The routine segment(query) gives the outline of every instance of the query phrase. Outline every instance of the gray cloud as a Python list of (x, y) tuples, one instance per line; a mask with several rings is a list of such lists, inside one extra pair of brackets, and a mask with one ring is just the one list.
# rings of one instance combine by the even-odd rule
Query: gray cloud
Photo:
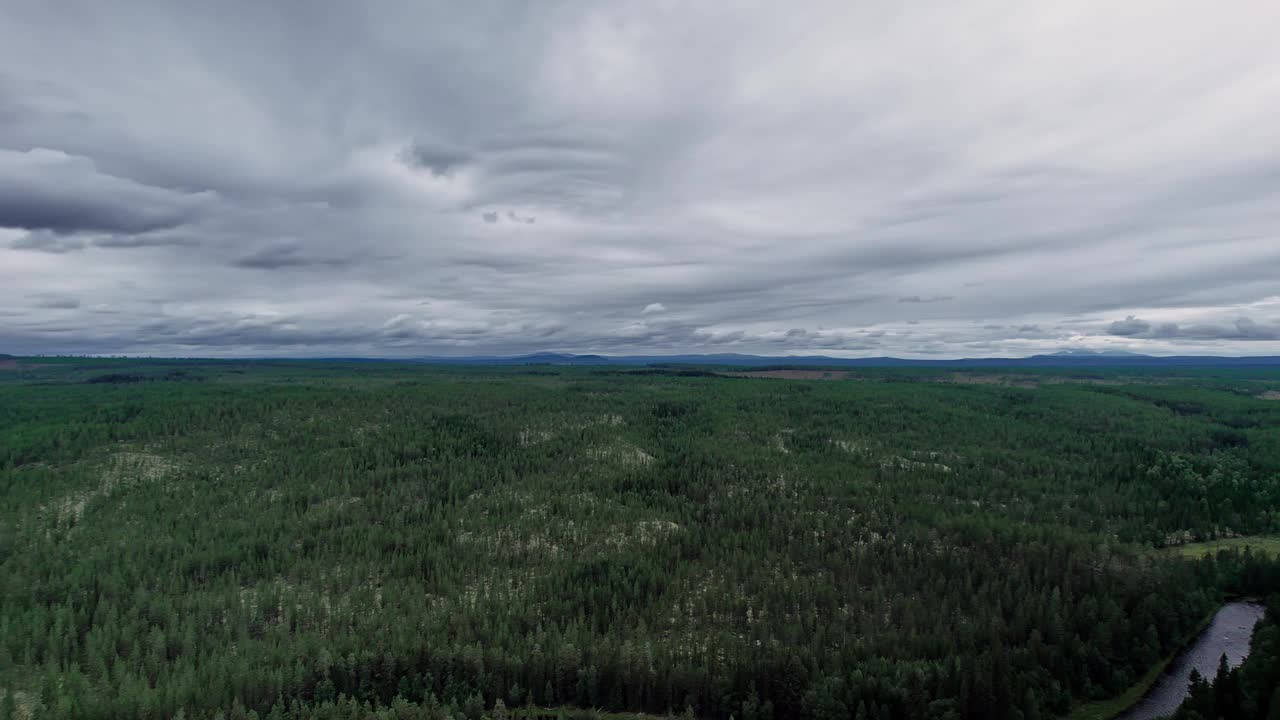
[(232, 261), (233, 266), (261, 270), (275, 270), (291, 268), (313, 268), (317, 267), (342, 268), (351, 265), (353, 260), (340, 258), (319, 256), (308, 253), (304, 248), (295, 244), (278, 244), (262, 248)]
[(486, 223), (493, 224), (497, 223), (503, 220), (513, 223), (530, 225), (536, 223), (536, 217), (520, 215), (514, 211), (509, 210), (504, 214), (500, 214), (497, 210), (482, 212), (481, 217)]
[(955, 299), (951, 296), (933, 296), (923, 297), (915, 295), (898, 298), (897, 302), (902, 303), (913, 303), (918, 304), (944, 302)]
[(71, 309), (75, 309), (80, 307), (80, 302), (77, 298), (63, 296), (51, 295), (47, 295), (37, 299), (33, 307), (45, 309), (56, 309), (60, 310)]
[(48, 230), (37, 230), (26, 232), (10, 243), (9, 247), (13, 249), (58, 254), (81, 251), (91, 247), (102, 248), (117, 248), (121, 249), (187, 246), (198, 244), (199, 240), (191, 236), (160, 233), (147, 233), (132, 235), (96, 235), (83, 233), (71, 234), (64, 234)]
[(1280, 321), (1260, 322), (1248, 317), (1239, 317), (1229, 321), (1182, 323), (1173, 322), (1152, 323), (1129, 315), (1125, 320), (1112, 322), (1108, 327), (1108, 334), (1132, 337), (1163, 339), (1254, 341), (1271, 341), (1280, 340)]
[(94, 238), (92, 242), (93, 247), (130, 249), (135, 248), (171, 247), (189, 246), (199, 244), (200, 240), (194, 236), (157, 233), (148, 233), (135, 235), (113, 235)]
[(10, 243), (12, 249), (58, 254), (83, 250), (87, 243), (83, 237), (69, 236), (62, 235), (48, 230), (38, 230), (25, 233)]
[(1108, 333), (1112, 335), (1125, 336), (1133, 336), (1142, 335), (1150, 331), (1152, 325), (1147, 322), (1130, 315), (1123, 320), (1113, 321), (1108, 328)]
[(457, 168), (469, 162), (472, 158), (469, 154), (457, 149), (438, 147), (422, 143), (413, 143), (402, 152), (402, 158), (412, 166), (424, 169), (436, 175), (449, 175)]
[[(905, 10), (819, 0), (800, 16), (769, 2), (724, 9), (639, 3), (465, 6), (443, 3), (319, 4), (299, 23), (295, 9), (242, 0), (194, 6), (136, 0), (124, 10), (75, 0), (0, 9), (0, 68), (0, 106), (0, 307), (22, 309), (0, 329), (0, 346), (30, 350), (231, 355), (707, 351), (908, 355), (1027, 354), (1077, 346), (1153, 352), (1280, 353), (1280, 241), (1280, 127), (1268, 121), (1280, 108), (1270, 84), (1280, 69), (1280, 48), (1271, 37), (1280, 9), (1260, 2), (1227, 14), (1216, 8), (1091, 0), (1055, 7), (976, 2)], [(973, 47), (929, 40), (951, 27), (980, 25)], [(81, 307), (34, 307), (30, 299), (87, 298)], [(930, 72), (897, 71), (904, 56)]]
[(146, 185), (100, 172), (89, 159), (47, 149), (37, 149), (26, 152), (0, 151), (0, 226), (63, 233), (90, 231), (137, 233), (179, 225), (192, 217), (199, 208), (211, 199), (209, 195), (194, 195)]

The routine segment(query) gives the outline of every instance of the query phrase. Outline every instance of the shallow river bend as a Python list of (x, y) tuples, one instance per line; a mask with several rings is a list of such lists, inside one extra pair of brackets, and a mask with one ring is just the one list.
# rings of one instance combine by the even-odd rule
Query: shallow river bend
[(1220, 658), (1225, 652), (1231, 667), (1237, 667), (1249, 653), (1253, 628), (1264, 615), (1263, 605), (1250, 602), (1232, 602), (1220, 608), (1207, 628), (1168, 667), (1145, 697), (1130, 709), (1118, 716), (1117, 720), (1152, 720), (1172, 714), (1186, 697), (1189, 676), (1193, 667), (1209, 680), (1214, 679)]

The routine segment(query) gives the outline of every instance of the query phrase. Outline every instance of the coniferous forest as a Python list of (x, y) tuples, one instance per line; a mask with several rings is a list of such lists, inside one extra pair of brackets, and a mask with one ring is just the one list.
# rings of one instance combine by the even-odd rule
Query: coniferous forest
[[(1226, 597), (1266, 597), (1280, 591), (1280, 563), (1268, 549), (1280, 528), (1280, 375), (1275, 370), (981, 370), (863, 369), (828, 380), (793, 380), (674, 368), (450, 367), (384, 363), (28, 359), (0, 374), (0, 718), (509, 718), (590, 710), (744, 720), (949, 718), (1048, 719), (1125, 692), (1186, 642)], [(1279, 717), (1275, 613), (1259, 627), (1250, 662), (1200, 683), (1180, 717)], [(1185, 552), (1225, 538), (1244, 538), (1212, 552)]]

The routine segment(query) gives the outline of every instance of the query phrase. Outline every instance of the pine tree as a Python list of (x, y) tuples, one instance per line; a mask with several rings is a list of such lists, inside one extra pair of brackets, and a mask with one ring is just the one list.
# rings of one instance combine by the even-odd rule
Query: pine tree
[(1277, 687), (1270, 697), (1268, 711), (1266, 716), (1266, 720), (1280, 720), (1280, 687)]
[(462, 706), (462, 713), (470, 720), (480, 720), (484, 713), (485, 706), (483, 698), (477, 693), (470, 696), (465, 700)]
[(760, 701), (756, 691), (753, 687), (748, 696), (742, 705), (742, 720), (760, 720)]

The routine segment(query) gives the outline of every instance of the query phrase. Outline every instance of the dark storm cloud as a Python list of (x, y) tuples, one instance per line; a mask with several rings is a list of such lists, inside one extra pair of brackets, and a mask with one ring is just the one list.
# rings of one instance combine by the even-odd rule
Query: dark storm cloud
[(193, 195), (145, 185), (99, 172), (88, 158), (69, 156), (57, 151), (38, 149), (23, 153), (0, 150), (0, 227), (53, 231), (59, 233), (90, 231), (137, 233), (179, 225), (189, 219), (212, 198), (206, 195)]
[[(71, 0), (57, 4), (11, 4), (0, 10), (0, 305), (24, 309), (0, 330), (0, 345), (32, 349), (222, 355), (709, 351), (906, 355), (1027, 354), (1077, 346), (1156, 352), (1280, 353), (1275, 319), (1280, 317), (1280, 128), (1273, 79), (1280, 70), (1280, 47), (1271, 38), (1280, 7), (1259, 3), (1227, 13), (1208, 5), (1171, 9), (1153, 0), (1010, 6), (992, 2), (899, 8), (818, 0), (801, 15), (769, 2), (717, 7), (617, 3), (319, 3), (307, 7), (240, 0), (191, 6), (142, 0), (116, 5)], [(980, 18), (981, 30), (959, 45), (929, 39)], [(34, 307), (32, 297), (84, 298), (81, 307)]]

